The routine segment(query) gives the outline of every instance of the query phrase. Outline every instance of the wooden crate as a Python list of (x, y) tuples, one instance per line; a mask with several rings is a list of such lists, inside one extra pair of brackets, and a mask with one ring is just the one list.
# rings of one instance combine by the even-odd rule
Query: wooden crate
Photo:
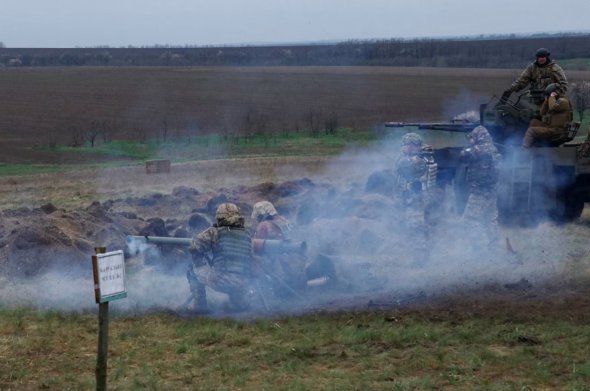
[(171, 164), (170, 160), (158, 159), (160, 160), (149, 160), (145, 162), (146, 166), (146, 173), (148, 174), (161, 173), (169, 173), (171, 168)]

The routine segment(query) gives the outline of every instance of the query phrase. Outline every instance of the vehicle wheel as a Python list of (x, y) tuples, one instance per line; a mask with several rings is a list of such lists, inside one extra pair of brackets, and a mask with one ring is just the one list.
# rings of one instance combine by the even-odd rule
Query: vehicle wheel
[(568, 222), (572, 221), (581, 216), (584, 208), (584, 201), (570, 192), (566, 193), (558, 198), (558, 203), (557, 207), (552, 210), (551, 215), (554, 221), (559, 222)]

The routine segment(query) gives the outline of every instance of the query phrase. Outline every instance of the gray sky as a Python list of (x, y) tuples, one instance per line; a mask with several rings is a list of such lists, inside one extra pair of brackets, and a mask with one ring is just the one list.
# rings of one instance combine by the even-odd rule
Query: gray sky
[(186, 45), (206, 45), (254, 43), (288, 43), (330, 40), (462, 36), (522, 33), (580, 31), (590, 32), (590, 0), (312, 0), (46, 0), (0, 0), (0, 40), (8, 47), (64, 47), (108, 45), (112, 47), (127, 46), (151, 46), (157, 44)]

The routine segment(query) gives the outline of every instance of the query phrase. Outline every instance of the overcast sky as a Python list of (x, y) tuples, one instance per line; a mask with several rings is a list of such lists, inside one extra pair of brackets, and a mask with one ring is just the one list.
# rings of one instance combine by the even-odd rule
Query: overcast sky
[(249, 44), (266, 43), (290, 43), (331, 40), (466, 36), (497, 34), (579, 31), (590, 32), (590, 0), (291, 0), (39, 0), (0, 0), (0, 41), (8, 47), (38, 47), (151, 46), (156, 44), (187, 45)]

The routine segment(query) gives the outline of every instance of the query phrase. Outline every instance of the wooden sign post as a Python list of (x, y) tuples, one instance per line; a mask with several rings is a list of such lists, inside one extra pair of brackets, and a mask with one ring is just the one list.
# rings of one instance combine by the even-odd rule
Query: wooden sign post
[(94, 287), (96, 303), (99, 304), (99, 332), (97, 362), (95, 371), (96, 375), (97, 390), (102, 391), (106, 391), (107, 387), (108, 333), (108, 325), (109, 321), (108, 317), (109, 301), (124, 298), (127, 296), (125, 288), (125, 269), (123, 251), (118, 251), (107, 253), (105, 247), (97, 247), (95, 250), (96, 255), (92, 256), (92, 261), (94, 281)]

